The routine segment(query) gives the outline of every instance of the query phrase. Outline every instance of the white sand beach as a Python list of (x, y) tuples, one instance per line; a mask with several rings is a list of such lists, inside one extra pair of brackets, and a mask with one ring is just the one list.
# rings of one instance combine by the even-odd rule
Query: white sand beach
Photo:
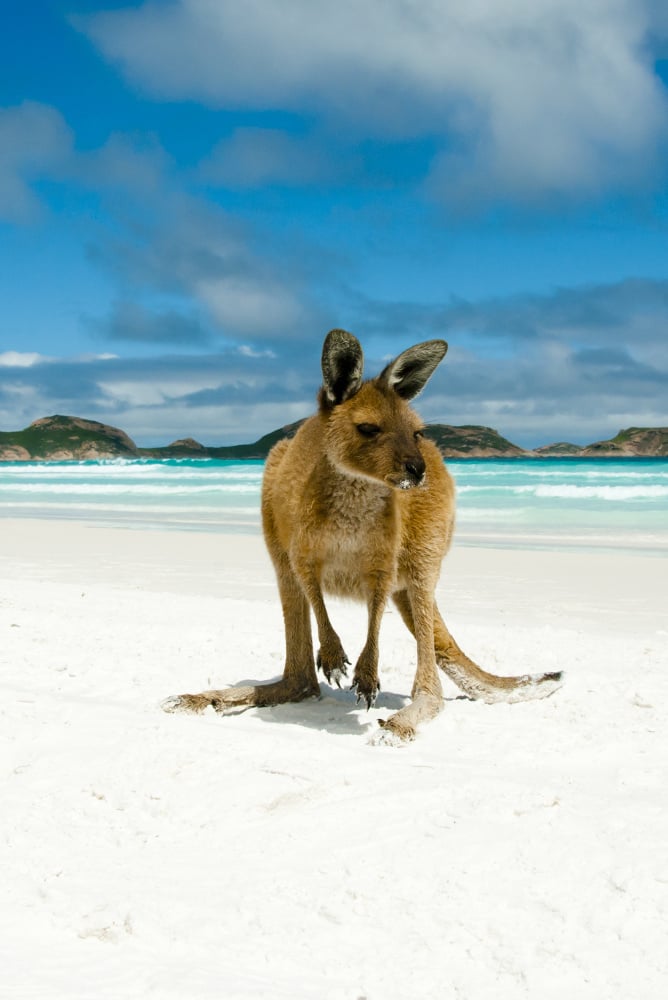
[[(369, 745), (378, 723), (409, 693), (415, 666), (413, 641), (390, 608), (382, 626), (381, 696), (369, 713), (349, 693), (322, 686), (322, 700), (230, 717), (167, 715), (158, 706), (170, 694), (280, 675), (283, 657), (282, 618), (270, 564), (259, 537), (101, 528), (66, 521), (4, 520), (0, 522), (1, 803), (0, 992), (3, 997), (95, 1000), (273, 997), (345, 1000), (393, 998), (660, 1000), (668, 982), (668, 627), (666, 560), (627, 553), (455, 548), (445, 562), (437, 599), (461, 647), (488, 669), (502, 674), (565, 669), (565, 685), (549, 700), (493, 707), (465, 700), (445, 678), (446, 710), (403, 749)], [(353, 662), (363, 643), (364, 610), (352, 604), (334, 603), (332, 617)]]

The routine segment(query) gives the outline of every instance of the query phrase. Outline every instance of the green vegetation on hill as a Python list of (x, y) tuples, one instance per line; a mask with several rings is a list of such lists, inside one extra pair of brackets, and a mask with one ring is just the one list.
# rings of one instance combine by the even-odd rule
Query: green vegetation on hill
[[(204, 457), (235, 460), (264, 459), (277, 440), (293, 437), (303, 422), (299, 421), (275, 430), (250, 444), (216, 447), (207, 447), (191, 438), (180, 439), (167, 446), (158, 448), (138, 448), (132, 439), (121, 430), (98, 422), (75, 417), (57, 415), (40, 419), (21, 431), (0, 432), (0, 461), (45, 460), (90, 460), (102, 458), (183, 458)], [(426, 435), (435, 442), (446, 458), (489, 457), (639, 456), (668, 457), (668, 428), (629, 428), (620, 432), (612, 439), (595, 443), (584, 448), (566, 443), (553, 444), (528, 452), (515, 445), (491, 428), (475, 425), (458, 426), (431, 424), (426, 427)]]
[(597, 442), (588, 446), (581, 451), (584, 456), (594, 456), (598, 454), (617, 455), (621, 457), (628, 455), (646, 455), (658, 457), (668, 456), (668, 427), (658, 428), (639, 428), (633, 427), (620, 431), (613, 439)]
[(73, 417), (56, 415), (38, 420), (22, 431), (12, 432), (0, 432), (0, 457), (10, 449), (24, 451), (25, 458), (40, 459), (81, 459), (103, 457), (136, 457), (138, 450), (133, 441), (122, 431), (99, 422)]
[(493, 455), (507, 457), (519, 457), (528, 453), (503, 437), (495, 430), (484, 426), (474, 425), (457, 426), (437, 424), (427, 425), (425, 433), (427, 437), (434, 441), (446, 457), (489, 457)]
[(535, 448), (535, 453), (540, 457), (574, 457), (582, 454), (582, 447), (568, 442), (559, 442)]

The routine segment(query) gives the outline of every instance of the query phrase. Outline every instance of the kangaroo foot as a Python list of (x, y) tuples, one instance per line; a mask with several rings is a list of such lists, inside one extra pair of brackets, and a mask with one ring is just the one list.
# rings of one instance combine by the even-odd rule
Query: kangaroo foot
[(428, 721), (436, 716), (442, 710), (443, 704), (442, 698), (419, 692), (409, 704), (385, 720), (379, 720), (380, 731), (374, 734), (371, 740), (372, 745), (401, 746), (415, 739), (419, 723)]
[(200, 713), (210, 706), (219, 714), (236, 714), (252, 707), (267, 707), (288, 702), (298, 702), (308, 698), (320, 696), (320, 690), (314, 675), (314, 680), (299, 684), (291, 683), (284, 680), (260, 685), (233, 687), (220, 690), (212, 690), (194, 694), (185, 694), (169, 697), (162, 702), (161, 707), (166, 712), (177, 712)]
[(416, 737), (416, 730), (413, 724), (405, 720), (397, 720), (393, 722), (394, 716), (386, 720), (379, 719), (379, 723), (380, 729), (372, 736), (371, 743), (376, 746), (390, 746), (399, 747), (413, 741)]

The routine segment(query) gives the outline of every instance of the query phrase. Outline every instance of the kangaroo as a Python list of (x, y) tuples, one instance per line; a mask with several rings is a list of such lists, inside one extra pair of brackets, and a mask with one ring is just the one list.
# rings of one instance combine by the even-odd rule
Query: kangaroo
[[(268, 706), (320, 696), (316, 664), (328, 682), (340, 685), (350, 663), (328, 616), (324, 592), (365, 601), (368, 611), (367, 637), (354, 669), (351, 687), (369, 709), (378, 695), (378, 641), (382, 614), (390, 597), (417, 643), (417, 666), (410, 703), (381, 722), (377, 742), (400, 743), (414, 739), (418, 725), (438, 715), (444, 704), (437, 666), (470, 697), (488, 702), (511, 702), (549, 696), (561, 685), (561, 673), (501, 677), (485, 672), (463, 653), (449, 632), (436, 605), (434, 593), (443, 560), (452, 540), (455, 510), (454, 483), (435, 444), (424, 437), (423, 423), (409, 403), (422, 389), (448, 350), (443, 340), (428, 340), (404, 351), (375, 378), (363, 382), (363, 351), (356, 337), (337, 328), (328, 333), (322, 351), (323, 383), (318, 396), (318, 412), (303, 423), (294, 437), (277, 442), (267, 458), (262, 487), (262, 518), (264, 537), (275, 568), (284, 617), (286, 657), (283, 677), (275, 682), (176, 696), (162, 704), (166, 711), (201, 711), (210, 705), (220, 713), (234, 713), (253, 706)], [(317, 624), (319, 651), (314, 658), (310, 613), (311, 608)]]

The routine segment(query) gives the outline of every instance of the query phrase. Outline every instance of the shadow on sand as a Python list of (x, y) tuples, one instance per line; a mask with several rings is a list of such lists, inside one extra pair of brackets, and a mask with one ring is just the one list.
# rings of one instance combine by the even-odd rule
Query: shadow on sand
[[(276, 706), (247, 709), (255, 714), (257, 718), (266, 723), (296, 725), (319, 731), (326, 731), (335, 735), (358, 735), (373, 732), (377, 727), (379, 719), (385, 719), (409, 703), (411, 697), (393, 692), (380, 691), (372, 708), (368, 710), (362, 702), (358, 702), (356, 694), (351, 688), (336, 689), (321, 681), (319, 698), (308, 698), (301, 702), (280, 704)], [(234, 684), (232, 688), (261, 684), (267, 682), (249, 678)], [(465, 695), (444, 700), (468, 700)], [(279, 675), (269, 680), (273, 681), (281, 679)], [(225, 713), (234, 716), (242, 712)]]

